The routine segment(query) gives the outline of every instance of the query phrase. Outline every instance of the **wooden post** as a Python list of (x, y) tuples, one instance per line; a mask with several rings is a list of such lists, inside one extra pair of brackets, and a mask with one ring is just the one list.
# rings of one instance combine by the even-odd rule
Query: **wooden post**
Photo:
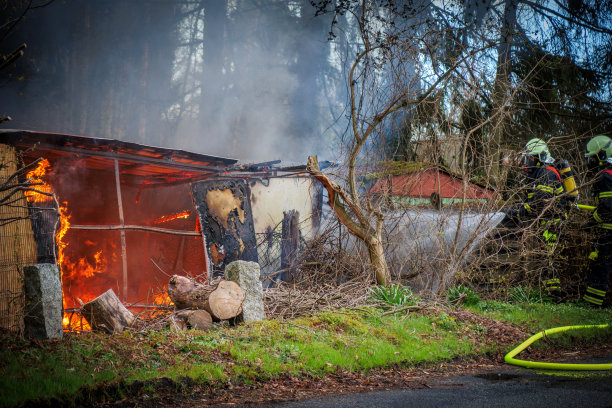
[[(123, 277), (123, 301), (126, 302), (127, 300), (128, 287), (127, 264), (126, 240), (125, 235), (125, 229), (120, 229), (121, 239), (122, 255)], [(117, 159), (114, 159), (115, 175), (118, 205), (119, 216), (120, 222), (121, 227), (124, 227), (124, 216), (122, 204), (122, 199), (120, 181), (119, 164)]]
[(41, 264), (46, 263), (56, 264), (56, 250), (55, 233), (59, 218), (59, 213), (55, 201), (51, 201), (30, 203), (28, 207), (30, 211), (30, 217), (37, 248), (37, 263)]
[(207, 275), (207, 282), (210, 282), (212, 277), (211, 275), (212, 273), (212, 268), (208, 253), (206, 236), (202, 227), (201, 229), (201, 234), (203, 245), (203, 249), (206, 277)]
[(183, 261), (185, 245), (185, 236), (182, 236), (180, 240), (179, 247), (177, 251), (176, 259), (173, 268), (173, 274), (179, 274), (183, 273)]
[(282, 222), (281, 255), (281, 269), (289, 269), (288, 276), (285, 273), (281, 274), (281, 279), (291, 281), (295, 278), (295, 262), (297, 257), (299, 241), (299, 212), (295, 210), (284, 212), (284, 217)]

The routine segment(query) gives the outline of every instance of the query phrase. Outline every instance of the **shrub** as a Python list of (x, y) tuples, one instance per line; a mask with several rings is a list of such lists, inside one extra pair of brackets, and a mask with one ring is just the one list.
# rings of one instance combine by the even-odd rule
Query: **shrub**
[(454, 287), (449, 288), (447, 292), (447, 300), (454, 304), (464, 304), (470, 306), (477, 305), (480, 301), (480, 296), (475, 292), (471, 289), (463, 285), (459, 285)]
[(509, 293), (509, 302), (514, 303), (542, 303), (551, 302), (552, 298), (548, 295), (537, 288), (532, 288), (520, 286), (516, 286), (511, 289)]
[(420, 300), (412, 291), (410, 288), (397, 284), (393, 284), (389, 286), (377, 286), (371, 289), (371, 297), (375, 300), (385, 304), (394, 305), (413, 305)]

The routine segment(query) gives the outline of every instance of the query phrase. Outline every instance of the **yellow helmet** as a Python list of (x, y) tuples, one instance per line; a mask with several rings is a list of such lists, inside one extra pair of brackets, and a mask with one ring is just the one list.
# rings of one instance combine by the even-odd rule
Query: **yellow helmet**
[(586, 146), (585, 153), (586, 158), (596, 157), (600, 163), (600, 166), (604, 162), (612, 163), (612, 140), (610, 137), (603, 135), (598, 135), (589, 140)]
[(539, 138), (532, 138), (526, 143), (524, 148), (523, 155), (535, 156), (539, 162), (544, 163), (549, 163), (553, 161), (545, 141)]

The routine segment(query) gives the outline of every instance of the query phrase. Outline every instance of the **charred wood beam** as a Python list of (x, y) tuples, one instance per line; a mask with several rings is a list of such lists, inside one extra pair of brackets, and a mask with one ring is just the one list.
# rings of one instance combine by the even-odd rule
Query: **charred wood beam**
[(277, 169), (271, 166), (273, 166), (280, 163), (282, 161), (280, 160), (275, 160), (271, 161), (263, 162), (259, 163), (247, 164), (243, 165), (238, 168), (240, 170), (254, 171), (271, 170), (275, 170)]
[(54, 200), (49, 202), (37, 203), (36, 207), (29, 207), (29, 216), (31, 220), (31, 224), (37, 249), (37, 263), (56, 263), (56, 243), (55, 236), (56, 230), (60, 217), (57, 204)]
[(136, 230), (169, 234), (173, 235), (194, 236), (201, 237), (201, 233), (196, 231), (189, 231), (168, 229), (164, 228), (143, 226), (133, 225), (70, 225), (70, 229), (95, 230)]

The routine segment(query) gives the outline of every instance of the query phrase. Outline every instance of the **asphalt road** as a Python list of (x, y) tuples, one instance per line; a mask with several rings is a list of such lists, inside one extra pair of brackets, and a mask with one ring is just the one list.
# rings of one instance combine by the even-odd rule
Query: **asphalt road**
[[(579, 407), (597, 408), (612, 407), (612, 371), (538, 371), (509, 366), (497, 371), (458, 377), (449, 377), (426, 383), (429, 388), (415, 389), (402, 389), (390, 391), (340, 395), (335, 397), (306, 400), (288, 403), (270, 404), (265, 406), (280, 408), (317, 408), (328, 407), (347, 408), (380, 407), (390, 408), (409, 407), (427, 408), (432, 407), (472, 407), (485, 408), (508, 407), (516, 408), (531, 407), (546, 408)], [(612, 355), (602, 359), (583, 361), (593, 363), (608, 363), (612, 361)]]

